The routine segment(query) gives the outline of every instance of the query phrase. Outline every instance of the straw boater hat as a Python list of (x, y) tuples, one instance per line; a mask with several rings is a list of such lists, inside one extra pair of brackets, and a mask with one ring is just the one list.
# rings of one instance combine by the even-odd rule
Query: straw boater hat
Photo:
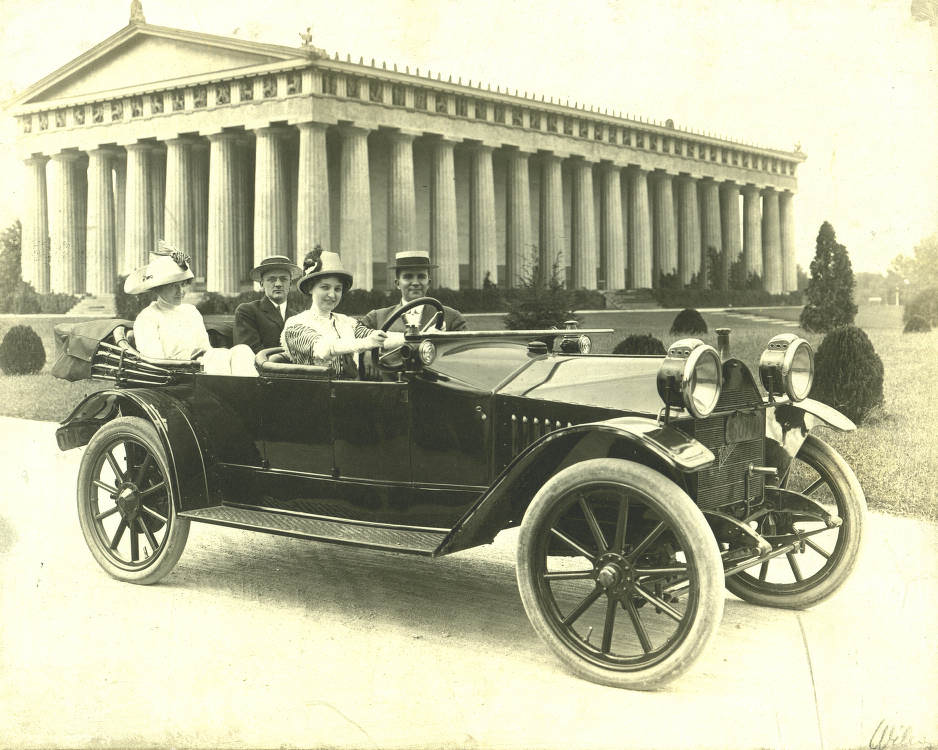
[(131, 272), (125, 280), (124, 289), (125, 293), (135, 295), (168, 284), (193, 279), (194, 275), (189, 265), (191, 261), (190, 257), (163, 240), (159, 240), (157, 249), (151, 252), (151, 261), (146, 265)]
[(403, 268), (420, 268), (427, 269), (439, 267), (435, 264), (430, 263), (429, 251), (404, 251), (395, 253), (395, 262), (390, 266), (390, 270), (397, 270)]
[(251, 277), (254, 281), (261, 282), (264, 273), (274, 270), (285, 270), (289, 272), (291, 280), (295, 280), (302, 275), (301, 269), (286, 256), (278, 255), (265, 257), (251, 272)]
[(338, 276), (344, 283), (345, 291), (351, 288), (353, 280), (352, 275), (344, 268), (339, 254), (323, 250), (318, 245), (304, 260), (304, 274), (298, 283), (299, 291), (309, 295), (309, 288), (317, 279), (327, 276)]

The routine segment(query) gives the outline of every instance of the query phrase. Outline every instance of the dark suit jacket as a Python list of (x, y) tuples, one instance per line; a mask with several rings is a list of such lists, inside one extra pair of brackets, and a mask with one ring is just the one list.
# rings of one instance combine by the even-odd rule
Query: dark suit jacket
[[(265, 295), (258, 300), (240, 304), (235, 311), (235, 316), (233, 338), (234, 345), (246, 344), (256, 353), (263, 349), (280, 346), (280, 338), (284, 323), (276, 306)], [(285, 313), (287, 318), (303, 311), (294, 307), (288, 302)]]
[[(365, 327), (375, 329), (381, 328), (394, 311), (403, 306), (399, 303), (391, 306), (370, 311), (360, 320)], [(444, 306), (444, 331), (459, 331), (468, 329), (466, 321), (458, 311), (448, 306)], [(424, 305), (421, 316), (421, 327), (427, 324), (436, 312), (435, 308), (430, 305)], [(390, 331), (404, 332), (404, 325), (403, 318), (399, 318), (391, 327)]]

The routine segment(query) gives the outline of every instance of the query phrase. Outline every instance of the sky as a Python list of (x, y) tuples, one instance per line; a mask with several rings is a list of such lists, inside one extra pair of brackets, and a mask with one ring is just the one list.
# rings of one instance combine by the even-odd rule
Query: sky
[[(635, 115), (774, 148), (792, 149), (797, 142), (809, 158), (799, 168), (795, 211), (797, 260), (807, 269), (821, 221), (830, 221), (858, 271), (883, 271), (898, 253), (911, 254), (916, 243), (938, 229), (938, 28), (912, 18), (909, 0), (577, 0), (541, 0), (537, 3), (506, 0), (345, 0), (341, 2), (272, 0), (262, 5), (248, 0), (142, 0), (148, 23), (293, 46), (300, 45), (299, 33), (311, 25), (314, 45), (333, 53), (426, 70), (496, 85)], [(119, 30), (129, 19), (130, 0), (0, 0), (0, 103)], [(8, 113), (0, 116), (0, 171), (5, 177), (0, 203), (0, 228), (8, 225), (22, 212), (24, 168), (14, 155), (15, 126)]]

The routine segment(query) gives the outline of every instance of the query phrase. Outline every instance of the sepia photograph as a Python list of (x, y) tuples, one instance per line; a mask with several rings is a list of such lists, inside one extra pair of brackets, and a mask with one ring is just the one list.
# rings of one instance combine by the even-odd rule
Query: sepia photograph
[(938, 0), (638, 0), (249, 2), (242, 0), (0, 0), (0, 484), (0, 748), (676, 748), (825, 750), (938, 748), (938, 118)]

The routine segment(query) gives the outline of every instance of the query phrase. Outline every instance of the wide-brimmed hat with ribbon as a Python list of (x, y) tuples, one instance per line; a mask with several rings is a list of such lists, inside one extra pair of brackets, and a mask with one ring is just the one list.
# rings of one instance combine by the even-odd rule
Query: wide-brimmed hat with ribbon
[(327, 276), (337, 276), (344, 282), (345, 292), (352, 287), (353, 277), (344, 267), (338, 253), (323, 250), (319, 245), (309, 253), (304, 260), (304, 274), (297, 285), (301, 292), (309, 295), (309, 288), (317, 279)]
[(394, 263), (389, 266), (390, 270), (396, 270), (404, 268), (420, 268), (427, 269), (439, 267), (435, 264), (431, 263), (429, 253), (430, 252), (417, 250), (418, 251), (404, 251), (395, 253)]
[(156, 250), (151, 252), (151, 261), (143, 267), (136, 269), (126, 277), (123, 290), (128, 294), (139, 294), (167, 284), (193, 279), (194, 275), (190, 267), (191, 259), (188, 255), (160, 239)]
[(273, 270), (285, 270), (290, 273), (291, 280), (295, 280), (302, 275), (301, 269), (286, 256), (280, 255), (267, 256), (255, 267), (251, 270), (251, 278), (258, 282), (262, 281), (263, 274)]

